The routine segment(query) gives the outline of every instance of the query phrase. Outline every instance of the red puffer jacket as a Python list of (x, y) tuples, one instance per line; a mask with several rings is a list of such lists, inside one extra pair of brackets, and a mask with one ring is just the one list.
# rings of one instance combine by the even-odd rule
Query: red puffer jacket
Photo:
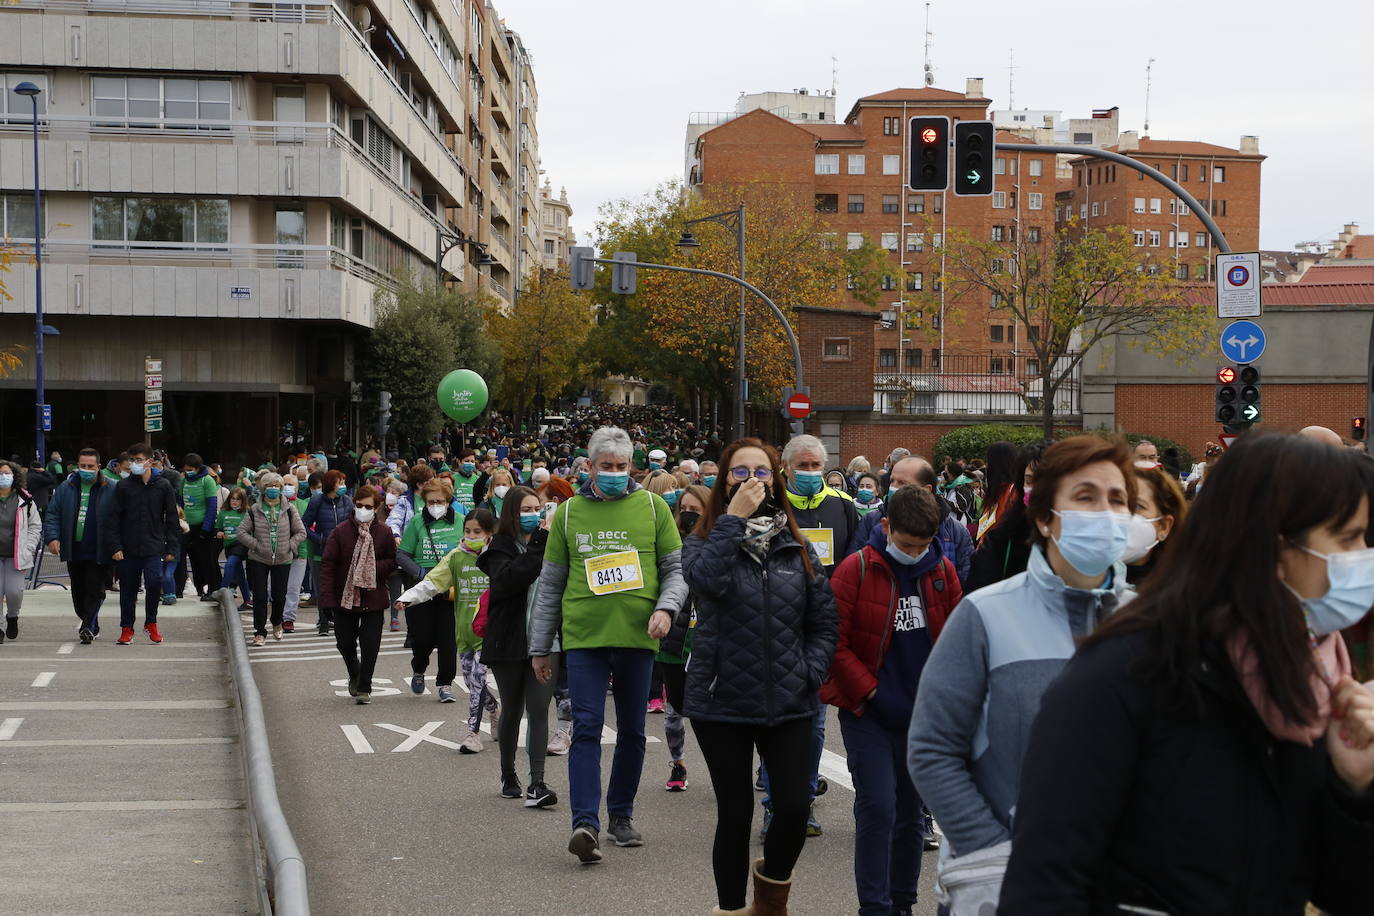
[[(878, 687), (877, 673), (882, 665), (891, 632), (898, 599), (897, 586), (886, 557), (872, 546), (865, 546), (861, 551), (846, 558), (831, 576), (831, 584), (840, 618), (839, 636), (828, 676), (818, 694), (822, 702), (862, 715), (867, 696)], [(953, 610), (963, 597), (954, 564), (946, 557), (920, 581), (931, 640), (935, 641)]]

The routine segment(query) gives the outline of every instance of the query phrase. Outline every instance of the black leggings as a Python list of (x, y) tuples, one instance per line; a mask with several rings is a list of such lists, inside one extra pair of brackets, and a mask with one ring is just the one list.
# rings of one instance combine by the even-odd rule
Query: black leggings
[[(383, 620), (383, 610), (361, 612), (344, 609), (325, 610), (321, 613), (331, 613), (334, 619), (336, 646), (344, 660), (350, 679), (355, 681), (358, 692), (371, 695), (372, 690), (372, 680), (381, 644)], [(255, 609), (260, 600), (255, 593)]]
[(692, 719), (692, 725), (713, 783), (717, 804), (717, 818), (712, 857), (719, 907), (727, 911), (744, 908), (750, 868), (750, 838), (754, 807), (754, 749), (756, 745), (769, 773), (773, 816), (764, 844), (763, 876), (780, 881), (788, 881), (804, 845), (810, 804), (811, 748), (814, 715), (768, 727)]
[(686, 673), (685, 665), (666, 663), (656, 663), (655, 667), (661, 674), (669, 705), (680, 715), (683, 709)]
[(254, 601), (253, 610), (255, 634), (266, 636), (266, 626), (269, 620), (269, 598), (270, 600), (270, 621), (273, 627), (282, 625), (291, 564), (268, 565), (254, 560), (248, 560), (249, 582)]
[(428, 668), (430, 653), (437, 649), (438, 659), (436, 686), (452, 686), (457, 670), (456, 620), (453, 603), (444, 598), (436, 598), (405, 608), (407, 634), (411, 637), (412, 653), (411, 668), (414, 673), (423, 674)]
[(529, 776), (531, 783), (543, 782), (547, 752), (549, 707), (555, 687), (561, 655), (555, 654), (548, 656), (555, 672), (547, 683), (540, 683), (534, 674), (530, 661), (494, 661), (486, 664), (496, 680), (501, 706), (498, 741), (502, 779), (515, 777), (515, 760), (522, 709), (528, 722), (528, 738)]

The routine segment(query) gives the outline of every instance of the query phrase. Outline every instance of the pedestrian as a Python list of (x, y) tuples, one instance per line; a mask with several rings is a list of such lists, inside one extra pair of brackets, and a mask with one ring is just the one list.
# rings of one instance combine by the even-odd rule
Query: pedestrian
[(881, 508), (883, 504), (882, 498), (879, 492), (879, 483), (877, 475), (866, 471), (860, 474), (855, 482), (854, 507), (861, 521), (870, 513)]
[(1019, 463), (1020, 453), (1018, 447), (1008, 441), (997, 441), (989, 445), (987, 453), (987, 469), (985, 475), (985, 490), (987, 494), (978, 517), (974, 545), (981, 546), (988, 532), (1016, 501), (1016, 470)]
[(1036, 468), (1045, 448), (1041, 443), (1021, 446), (1015, 478), (1015, 492), (1006, 509), (992, 528), (987, 531), (981, 544), (974, 553), (964, 585), (966, 592), (971, 592), (1004, 580), (1026, 570), (1029, 561), (1031, 545), (1030, 526), (1026, 510), (1034, 485)]
[[(306, 538), (299, 545), (288, 574), (285, 604), (283, 613), (282, 628), (285, 633), (293, 633), (307, 579), (309, 556), (309, 542)], [(301, 499), (300, 492), (303, 478), (293, 473), (283, 475), (282, 494), (286, 504), (294, 508), (298, 515), (308, 506), (308, 500)], [(303, 474), (305, 466), (298, 466), (298, 470)]]
[(714, 488), (718, 474), (718, 466), (716, 461), (710, 460), (703, 460), (700, 465), (701, 469), (701, 483), (709, 489)]
[[(874, 531), (880, 529), (882, 520), (886, 517), (886, 504), (898, 490), (910, 486), (922, 488), (938, 496), (939, 479), (930, 463), (919, 456), (908, 456), (900, 459), (891, 469), (889, 477), (890, 488), (881, 502), (863, 514), (855, 537), (851, 542), (851, 553), (870, 543)], [(938, 535), (945, 555), (955, 566), (962, 584), (968, 576), (974, 552), (972, 539), (952, 503), (941, 497), (936, 504), (942, 514)]]
[(1127, 546), (1122, 559), (1126, 565), (1128, 582), (1138, 589), (1158, 565), (1164, 550), (1163, 544), (1184, 522), (1187, 511), (1187, 503), (1181, 486), (1175, 477), (1158, 465), (1145, 469), (1138, 462), (1135, 471), (1138, 481), (1137, 498), (1129, 529)]
[[(163, 563), (161, 574), (162, 605), (174, 605), (180, 596), (177, 582), (178, 576), (185, 576), (185, 545), (190, 528), (186, 520), (183, 508), (179, 505), (175, 506), (178, 522), (179, 536), (173, 552), (173, 559)], [(158, 469), (154, 468), (154, 474), (158, 474)]]
[(907, 766), (919, 794), (944, 830), (939, 869), (943, 903), (957, 916), (995, 904), (1010, 844), (1010, 832), (1028, 729), (1047, 687), (1074, 652), (1076, 644), (1131, 595), (1121, 561), (1137, 490), (1131, 454), (1122, 440), (1083, 435), (1062, 440), (1046, 450), (1037, 467), (1036, 482), (1028, 508), (1033, 543), (1027, 571), (965, 596), (940, 633), (921, 677), (909, 730)]
[[(183, 471), (180, 484), (181, 504), (189, 530), (182, 543), (182, 549), (187, 558), (198, 600), (213, 601), (212, 593), (220, 589), (221, 573), (218, 559), (221, 546), (215, 523), (219, 506), (218, 483), (211, 475), (201, 456), (195, 453), (188, 453), (182, 463)], [(178, 584), (178, 597), (184, 588), (184, 576)]]
[(78, 638), (83, 645), (90, 644), (99, 632), (98, 613), (103, 602), (113, 547), (112, 511), (114, 486), (100, 471), (99, 453), (93, 448), (83, 448), (77, 455), (77, 469), (56, 488), (43, 521), (43, 537), (51, 553), (67, 564), (70, 596), (79, 622)]
[(839, 493), (853, 497), (853, 489), (844, 473), (841, 469), (835, 468), (827, 472), (825, 482), (826, 486), (834, 490)]
[[(431, 652), (438, 649), (438, 668), (436, 685), (441, 701), (452, 702), (451, 689), (457, 666), (457, 653), (454, 631), (454, 605), (448, 589), (423, 598), (414, 597), (404, 600), (404, 594), (414, 593), (413, 585), (407, 592), (399, 593), (391, 609), (393, 631), (398, 628), (397, 613), (404, 609), (409, 647), (413, 650), (411, 688), (414, 694), (419, 695), (425, 692), (425, 673)], [(461, 518), (452, 507), (452, 490), (447, 478), (433, 477), (421, 487), (422, 511), (411, 517), (397, 550), (397, 565), (407, 580), (418, 585), (461, 544), (465, 536)]]
[[(778, 453), (757, 439), (744, 438), (728, 446), (720, 459), (729, 474), (717, 482), (702, 518), (685, 542), (684, 572), (696, 605), (698, 624), (685, 689), (685, 713), (691, 721), (716, 794), (717, 814), (712, 860), (720, 913), (785, 913), (795, 865), (805, 841), (812, 796), (812, 734), (818, 711), (817, 690), (824, 680), (835, 649), (837, 622), (833, 597), (817, 553), (795, 519)], [(761, 858), (750, 863), (754, 750), (756, 746), (769, 773), (773, 818)], [(753, 909), (746, 908), (747, 882), (752, 871), (755, 889)]]
[[(318, 592), (321, 579), (324, 548), (335, 529), (353, 515), (354, 502), (345, 491), (346, 477), (341, 470), (328, 470), (321, 477), (321, 492), (313, 497), (302, 515), (302, 519), (311, 548), (310, 570)], [(331, 623), (330, 611), (334, 608), (317, 603), (317, 632), (321, 637), (329, 634)], [(388, 573), (394, 567), (394, 563), (388, 567)], [(382, 502), (379, 495), (378, 504)]]
[(1089, 637), (1041, 699), (1025, 756), (1000, 911), (1031, 916), (1114, 912), (1200, 914), (1370, 913), (1369, 864), (1374, 858), (1374, 693), (1353, 680), (1340, 630), (1363, 617), (1374, 601), (1374, 551), (1369, 548), (1374, 469), (1364, 456), (1296, 436), (1248, 433), (1207, 472), (1206, 487), (1139, 597)]
[(919, 681), (934, 642), (962, 595), (957, 573), (938, 536), (942, 519), (941, 499), (925, 487), (909, 486), (897, 489), (888, 501), (886, 515), (863, 549), (845, 560), (831, 578), (839, 620), (838, 640), (829, 675), (819, 694), (823, 701), (839, 707), (839, 722), (855, 793), (855, 832), (853, 865), (861, 915), (911, 914), (916, 904), (924, 840), (922, 803), (906, 767), (907, 735)]
[(239, 607), (240, 612), (252, 609), (252, 592), (247, 572), (247, 547), (238, 541), (237, 532), (239, 525), (248, 512), (249, 502), (247, 491), (237, 486), (230, 490), (223, 510), (217, 513), (218, 538), (223, 542), (226, 559), (222, 575), (223, 587), (230, 590), (229, 595), (232, 600), (232, 590), (237, 586), (243, 598), (243, 602)]
[[(529, 611), (543, 564), (553, 514), (542, 514), (538, 497), (527, 487), (515, 487), (506, 493), (503, 512), (488, 546), (477, 557), (477, 566), (489, 576), (488, 617), (479, 660), (493, 674), (505, 713), (501, 718), (498, 738), (502, 797), (514, 799), (525, 796), (527, 806), (540, 807), (538, 801), (554, 796), (545, 783), (549, 708), (557, 678), (537, 679), (530, 657)], [(521, 710), (528, 721), (527, 744), (529, 767), (529, 788), (522, 790), (515, 768)], [(562, 661), (557, 638), (550, 646), (550, 669), (556, 669)]]
[(1133, 452), (1134, 459), (1140, 466), (1160, 468), (1160, 455), (1157, 445), (1149, 439), (1141, 439), (1134, 447)]
[(386, 580), (396, 566), (396, 544), (384, 522), (376, 516), (384, 497), (372, 486), (361, 486), (351, 499), (351, 516), (333, 529), (323, 551), (320, 567), (319, 599), (321, 612), (334, 621), (337, 648), (344, 660), (349, 676), (349, 692), (359, 706), (371, 703), (372, 678), (380, 649), (384, 613), (390, 604)]
[[(670, 757), (670, 772), (664, 788), (670, 792), (683, 792), (689, 788), (688, 773), (685, 763), (685, 721), (683, 717), (686, 668), (691, 656), (695, 632), (695, 603), (689, 596), (675, 616), (669, 633), (661, 640), (656, 662), (663, 683), (666, 700), (664, 708), (664, 734)], [(675, 514), (675, 519), (679, 533), (684, 538), (694, 530), (710, 501), (710, 490), (698, 483), (684, 489)]]
[(575, 725), (569, 757), (569, 794), (573, 827), (568, 849), (585, 864), (600, 861), (601, 737), (608, 683), (612, 686), (617, 722), (616, 746), (607, 792), (608, 832), (618, 847), (638, 847), (644, 841), (633, 825), (634, 801), (642, 772), (645, 743), (644, 723), (654, 653), (687, 595), (681, 571), (681, 540), (666, 502), (631, 481), (629, 474), (633, 445), (625, 430), (605, 426), (593, 433), (587, 446), (593, 475), (573, 499), (560, 505), (553, 514), (533, 614), (531, 644), (532, 665), (541, 683), (550, 684), (555, 676), (550, 658), (555, 637), (561, 630)]
[(860, 484), (861, 477), (868, 475), (872, 477), (875, 484), (875, 492), (880, 492), (880, 488), (876, 486), (879, 482), (879, 475), (871, 473), (871, 465), (865, 456), (859, 455), (850, 460), (846, 468), (846, 475), (852, 486), (857, 489)]
[(163, 579), (162, 572), (164, 563), (175, 563), (181, 536), (180, 522), (172, 486), (165, 478), (154, 476), (148, 446), (139, 442), (129, 448), (129, 475), (115, 486), (111, 521), (114, 538), (112, 557), (118, 569), (121, 612), (121, 632), (117, 645), (129, 645), (133, 639), (136, 607), (141, 575), (145, 598), (145, 632), (153, 643), (162, 643), (157, 617)]
[(293, 503), (283, 498), (283, 478), (273, 471), (259, 477), (262, 498), (247, 511), (236, 532), (238, 541), (248, 552), (248, 575), (252, 584), (254, 627), (253, 647), (265, 646), (269, 613), (273, 640), (282, 640), (287, 587), (292, 565), (306, 534), (304, 524)]

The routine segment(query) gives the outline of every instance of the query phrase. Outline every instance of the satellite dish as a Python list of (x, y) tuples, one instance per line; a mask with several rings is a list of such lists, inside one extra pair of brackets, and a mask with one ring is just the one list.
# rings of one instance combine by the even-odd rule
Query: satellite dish
[(365, 32), (371, 27), (372, 21), (371, 9), (365, 4), (355, 4), (353, 11), (353, 21), (359, 30)]

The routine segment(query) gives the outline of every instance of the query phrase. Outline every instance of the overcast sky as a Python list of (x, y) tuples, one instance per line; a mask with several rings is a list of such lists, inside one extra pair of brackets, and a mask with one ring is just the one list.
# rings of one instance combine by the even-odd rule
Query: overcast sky
[[(1015, 107), (1062, 110), (1065, 117), (1087, 117), (1092, 109), (1120, 106), (1122, 130), (1143, 128), (1146, 61), (1155, 58), (1150, 107), (1151, 136), (1160, 139), (1200, 140), (1235, 148), (1242, 134), (1258, 134), (1263, 166), (1261, 246), (1285, 249), (1300, 241), (1330, 239), (1350, 220), (1374, 234), (1374, 111), (1368, 70), (1374, 6), (1349, 0), (1311, 6), (1230, 0), (1088, 4), (1051, 0), (936, 0), (931, 5), (932, 56), (937, 87), (963, 92), (966, 77), (981, 76), (995, 109), (1008, 104), (1008, 53), (1015, 50)], [(497, 7), (534, 56), (540, 100), (538, 119), (542, 164), (555, 189), (566, 185), (575, 210), (574, 226), (585, 239), (603, 202), (642, 193), (665, 179), (681, 178), (685, 124), (692, 111), (731, 111), (739, 92), (831, 88), (832, 57), (838, 58), (837, 113), (841, 120), (857, 97), (897, 87), (921, 86), (925, 5), (917, 0), (502, 0)]]

